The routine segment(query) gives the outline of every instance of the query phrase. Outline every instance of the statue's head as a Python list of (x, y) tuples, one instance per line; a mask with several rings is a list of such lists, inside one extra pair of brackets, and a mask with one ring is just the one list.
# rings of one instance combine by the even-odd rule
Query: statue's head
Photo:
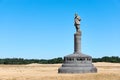
[(76, 14), (75, 12), (75, 17), (78, 16), (77, 12)]

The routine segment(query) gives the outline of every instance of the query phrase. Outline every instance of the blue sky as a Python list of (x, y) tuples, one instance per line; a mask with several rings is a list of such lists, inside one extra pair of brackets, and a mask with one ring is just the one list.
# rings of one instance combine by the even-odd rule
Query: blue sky
[(75, 32), (74, 21), (74, 15), (76, 12), (81, 16), (82, 22), (81, 20), (82, 40), (82, 52), (86, 54), (90, 55), (93, 57), (114, 56), (120, 56), (120, 0), (0, 0), (0, 58), (11, 58), (15, 57), (20, 58), (48, 59), (58, 57), (62, 57), (66, 55), (71, 54), (74, 52), (74, 43), (73, 36)]

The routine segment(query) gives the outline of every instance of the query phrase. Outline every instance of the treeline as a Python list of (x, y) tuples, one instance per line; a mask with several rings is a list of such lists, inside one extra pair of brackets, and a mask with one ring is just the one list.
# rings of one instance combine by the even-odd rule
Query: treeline
[(120, 57), (116, 56), (110, 56), (112, 57), (104, 56), (106, 57), (98, 58), (93, 58), (92, 61), (95, 62), (107, 62), (116, 63), (120, 63)]
[(62, 63), (63, 61), (64, 60), (60, 57), (52, 59), (46, 60), (48, 59), (30, 59), (16, 58), (10, 58), (0, 59), (0, 64), (29, 64), (33, 63), (46, 64), (51, 64)]
[[(63, 62), (63, 58), (59, 57), (58, 58), (48, 59), (49, 60), (45, 59), (30, 59), (16, 58), (10, 58), (0, 59), (0, 64), (29, 64), (33, 63), (46, 64), (51, 64), (62, 63)], [(106, 57), (98, 58), (94, 58), (92, 59), (94, 63), (95, 62), (109, 62), (116, 63), (120, 63), (120, 57), (116, 56), (111, 56), (113, 57), (104, 56)]]

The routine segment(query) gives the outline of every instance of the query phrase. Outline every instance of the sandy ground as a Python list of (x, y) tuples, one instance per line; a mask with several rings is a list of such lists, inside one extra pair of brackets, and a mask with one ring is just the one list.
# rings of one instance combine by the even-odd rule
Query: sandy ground
[(58, 74), (57, 72), (58, 68), (62, 65), (60, 64), (37, 64), (33, 63), (35, 64), (23, 65), (0, 65), (0, 80), (120, 80), (120, 64), (118, 63), (111, 63), (97, 62), (99, 63), (95, 63), (93, 64), (97, 67), (98, 71), (97, 73), (93, 73), (77, 74)]

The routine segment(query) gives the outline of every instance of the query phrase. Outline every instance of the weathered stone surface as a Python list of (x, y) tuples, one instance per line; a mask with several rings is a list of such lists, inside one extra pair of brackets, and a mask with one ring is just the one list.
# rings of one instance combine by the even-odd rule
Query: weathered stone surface
[(80, 53), (81, 49), (81, 44), (80, 46), (81, 42), (81, 31), (74, 34), (74, 52), (79, 53)]
[(74, 23), (75, 29), (76, 27), (76, 32), (80, 32), (80, 23), (81, 19), (79, 15), (77, 14), (75, 14)]
[[(81, 50), (81, 38), (82, 32), (79, 30), (79, 28), (80, 30), (79, 25), (81, 25), (75, 22), (76, 32), (74, 35), (74, 53), (66, 56), (64, 56), (64, 62), (60, 68), (58, 69), (58, 73), (93, 73), (97, 72), (97, 68), (92, 64), (92, 57), (88, 55), (82, 53)], [(75, 21), (78, 20), (76, 21), (80, 21), (80, 19), (78, 15), (75, 16)]]
[(97, 72), (97, 68), (93, 66), (95, 65), (92, 64), (92, 57), (81, 53), (79, 53), (75, 54), (77, 53), (69, 55), (68, 55), (64, 57), (64, 62), (60, 68), (58, 69), (58, 73), (93, 73)]
[(96, 73), (97, 71), (98, 70), (94, 67), (61, 67), (60, 69), (59, 67), (58, 73)]

